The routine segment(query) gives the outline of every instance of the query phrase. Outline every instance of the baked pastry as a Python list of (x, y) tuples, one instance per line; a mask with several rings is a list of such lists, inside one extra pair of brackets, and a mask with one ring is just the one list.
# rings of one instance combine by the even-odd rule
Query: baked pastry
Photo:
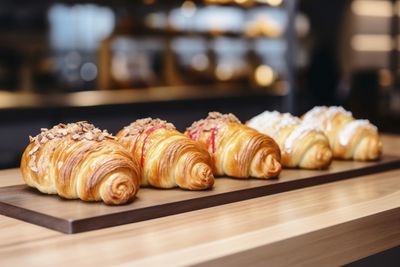
[(280, 157), (281, 157), (279, 148), (277, 144), (272, 138), (244, 125), (232, 114), (223, 114), (216, 112), (210, 112), (207, 118), (195, 122), (187, 129), (186, 134), (190, 137), (204, 146), (208, 151), (212, 157), (214, 174), (219, 176), (226, 175), (239, 178), (255, 177), (256, 178), (269, 178), (278, 176), (281, 170)]
[(379, 158), (382, 153), (382, 144), (378, 132), (377, 127), (373, 125), (367, 120), (357, 120), (353, 117), (351, 112), (347, 111), (341, 107), (333, 106), (332, 107), (320, 106), (321, 107), (316, 107), (307, 112), (302, 118), (304, 123), (318, 127), (324, 131), (328, 138), (335, 158), (341, 159), (368, 160), (374, 160)]
[(331, 163), (333, 155), (330, 147), (328, 139), (323, 132), (314, 128), (307, 124), (302, 124), (300, 119), (288, 113), (280, 113), (276, 111), (271, 112), (266, 111), (249, 120), (246, 124), (250, 127), (270, 136), (277, 142), (281, 150), (281, 154), (282, 158), (281, 162), (283, 166), (292, 168), (296, 167), (308, 169), (319, 169), (328, 167)]
[(49, 194), (57, 194), (64, 198), (71, 199), (80, 199), (86, 201), (103, 201), (107, 204), (122, 204), (134, 199), (140, 185), (140, 171), (139, 164), (133, 160), (125, 148), (118, 143), (112, 135), (95, 127), (91, 124), (83, 121), (69, 124), (59, 124), (50, 129), (42, 129), (40, 134), (35, 137), (30, 137), (30, 143), (25, 150), (22, 157), (20, 166), (23, 178), (27, 185), (37, 188), (41, 192)]
[(142, 170), (142, 175), (141, 184), (145, 186), (149, 185), (160, 188), (168, 188), (179, 187), (184, 189), (195, 190), (207, 189), (212, 187), (214, 182), (214, 178), (211, 167), (211, 159), (206, 150), (189, 138), (175, 129), (174, 125), (165, 121), (158, 119), (144, 118), (146, 119), (140, 119), (123, 128), (117, 135), (119, 142), (126, 147), (129, 151), (140, 163)]

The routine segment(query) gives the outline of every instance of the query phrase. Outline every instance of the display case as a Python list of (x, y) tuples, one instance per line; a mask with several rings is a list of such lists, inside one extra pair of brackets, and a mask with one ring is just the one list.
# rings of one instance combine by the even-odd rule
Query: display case
[[(213, 1), (144, 1), (97, 1), (93, 2), (79, 1), (45, 1), (39, 4), (27, 3), (23, 11), (13, 2), (4, 2), (1, 14), (0, 54), (4, 55), (0, 63), (0, 89), (8, 92), (7, 97), (16, 96), (15, 107), (35, 106), (34, 100), (30, 103), (18, 101), (20, 94), (37, 94), (45, 98), (55, 94), (73, 93), (79, 91), (121, 90), (140, 91), (142, 95), (149, 95), (147, 88), (162, 87), (168, 92), (185, 85), (190, 96), (191, 87), (203, 87), (202, 91), (223, 89), (226, 97), (238, 90), (244, 94), (261, 93), (276, 96), (288, 96), (293, 88), (293, 35), (294, 1), (271, 0)], [(126, 102), (134, 102), (136, 97), (126, 97)], [(2, 109), (11, 107), (3, 102)], [(107, 104), (101, 102), (92, 104)]]
[(0, 16), (0, 130), (4, 142), (0, 146), (0, 168), (17, 166), (28, 135), (33, 135), (42, 127), (49, 127), (55, 123), (82, 120), (88, 120), (113, 132), (123, 125), (137, 118), (151, 116), (171, 120), (181, 129), (210, 110), (236, 113), (243, 121), (258, 112), (270, 108), (289, 111), (292, 106), (293, 90), (294, 49), (295, 45), (294, 24), (296, 1), (271, 0), (201, 1), (99, 1), (48, 1), (37, 3), (24, 1), (24, 9), (20, 8), (21, 2), (1, 1)]

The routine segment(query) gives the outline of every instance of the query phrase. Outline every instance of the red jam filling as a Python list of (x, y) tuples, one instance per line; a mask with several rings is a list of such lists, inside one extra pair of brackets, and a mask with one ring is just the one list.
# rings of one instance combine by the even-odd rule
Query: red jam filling
[(203, 125), (199, 125), (195, 130), (191, 131), (188, 132), (188, 136), (192, 139), (197, 142), (199, 140), (200, 136), (201, 133), (203, 129)]
[(216, 151), (216, 137), (218, 133), (219, 129), (217, 127), (213, 127), (215, 128), (212, 128), (210, 138), (210, 140), (212, 152), (214, 155)]
[[(216, 136), (218, 135), (219, 129), (218, 127), (215, 127), (211, 129), (211, 133), (210, 136), (207, 141), (207, 146), (212, 149), (211, 150), (212, 154), (215, 154), (216, 150)], [(198, 141), (203, 130), (203, 125), (199, 125), (197, 128), (191, 131), (188, 131), (188, 136), (192, 139), (196, 141)]]

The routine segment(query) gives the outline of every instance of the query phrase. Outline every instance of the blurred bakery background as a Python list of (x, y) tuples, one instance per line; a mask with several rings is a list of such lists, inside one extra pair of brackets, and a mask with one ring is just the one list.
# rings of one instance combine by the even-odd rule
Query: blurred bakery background
[(400, 45), (399, 30), (400, 0), (341, 0), (331, 1), (309, 0), (177, 0), (51, 1), (20, 1), (0, 0), (0, 168), (18, 166), (21, 153), (28, 142), (28, 135), (36, 135), (40, 130), (61, 122), (88, 120), (97, 126), (115, 133), (123, 126), (138, 118), (150, 116), (170, 120), (181, 130), (213, 110), (234, 113), (243, 121), (265, 110), (277, 110), (300, 115), (315, 105), (342, 105), (353, 112), (357, 118), (367, 118), (387, 132), (400, 132), (400, 88), (399, 55)]

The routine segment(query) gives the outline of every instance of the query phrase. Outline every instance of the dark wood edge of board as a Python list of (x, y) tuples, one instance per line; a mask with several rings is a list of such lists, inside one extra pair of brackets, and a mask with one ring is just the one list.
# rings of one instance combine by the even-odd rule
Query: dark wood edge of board
[(67, 220), (60, 218), (54, 217), (50, 215), (37, 212), (33, 216), (31, 211), (24, 208), (12, 205), (8, 203), (0, 202), (0, 214), (2, 214), (14, 218), (27, 222), (41, 226), (58, 231), (63, 233), (70, 234), (74, 233), (72, 221)]
[(338, 181), (400, 168), (400, 158), (396, 157), (396, 159), (388, 162), (384, 162), (379, 165), (366, 166), (358, 169), (347, 170), (339, 173), (324, 174), (323, 179), (318, 179), (318, 177), (304, 178), (283, 183), (269, 184), (263, 186), (223, 193), (215, 195), (180, 201), (133, 210), (98, 216), (89, 218), (74, 220), (67, 220), (36, 212), (32, 216), (32, 212), (23, 208), (6, 203), (0, 201), (0, 213), (7, 216), (48, 228), (67, 234), (72, 234), (95, 230), (158, 218), (212, 207), (250, 199), (318, 185)]

